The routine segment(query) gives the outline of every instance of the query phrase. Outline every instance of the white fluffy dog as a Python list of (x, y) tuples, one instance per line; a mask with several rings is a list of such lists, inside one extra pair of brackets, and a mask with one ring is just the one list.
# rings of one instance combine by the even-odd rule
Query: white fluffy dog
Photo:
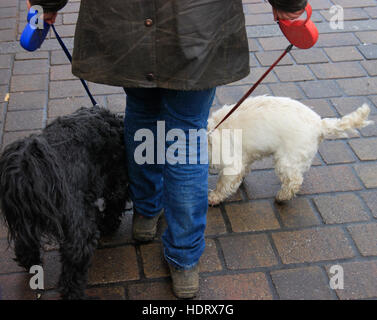
[[(274, 156), (275, 170), (282, 183), (281, 189), (275, 197), (278, 202), (292, 199), (298, 191), (303, 182), (303, 173), (309, 170), (313, 159), (318, 149), (319, 144), (323, 139), (331, 137), (348, 137), (347, 132), (354, 132), (356, 128), (362, 128), (374, 122), (367, 120), (370, 110), (367, 104), (340, 119), (332, 118), (323, 119), (311, 109), (298, 101), (284, 97), (258, 96), (246, 100), (227, 120), (211, 133), (215, 127), (231, 109), (234, 105), (226, 105), (212, 114), (208, 122), (208, 144), (210, 171), (216, 170), (221, 172), (215, 189), (209, 193), (209, 204), (215, 206), (237, 191), (245, 176), (250, 170), (251, 163), (270, 155)], [(231, 155), (227, 156), (228, 161), (225, 161), (224, 151), (234, 148), (233, 161), (229, 161)], [(237, 134), (236, 129), (240, 129)], [(238, 166), (234, 165), (238, 162)]]

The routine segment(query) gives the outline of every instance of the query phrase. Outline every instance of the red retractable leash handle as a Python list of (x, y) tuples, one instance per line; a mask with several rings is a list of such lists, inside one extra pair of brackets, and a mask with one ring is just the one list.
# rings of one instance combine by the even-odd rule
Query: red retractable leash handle
[(294, 20), (278, 20), (278, 24), (282, 32), (287, 39), (291, 43), (285, 50), (282, 54), (258, 80), (244, 95), (237, 103), (221, 121), (217, 124), (215, 128), (208, 133), (208, 135), (218, 128), (251, 94), (255, 89), (264, 79), (270, 72), (283, 58), (292, 48), (294, 46), (295, 46), (301, 49), (307, 49), (313, 47), (317, 41), (319, 33), (314, 23), (310, 20), (312, 13), (312, 8), (308, 2), (305, 10), (307, 16), (305, 20), (300, 19)]

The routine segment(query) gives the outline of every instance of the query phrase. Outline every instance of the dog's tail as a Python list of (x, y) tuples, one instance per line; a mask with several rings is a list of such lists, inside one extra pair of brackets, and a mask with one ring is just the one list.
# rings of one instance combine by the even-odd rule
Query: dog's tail
[(1, 209), (5, 222), (8, 227), (8, 241), (16, 240), (16, 245), (25, 248), (38, 248), (42, 237), (51, 238), (51, 234), (55, 240), (61, 240), (63, 235), (62, 226), (62, 212), (67, 204), (67, 189), (66, 178), (61, 163), (54, 150), (48, 143), (46, 139), (40, 136), (34, 135), (25, 139), (14, 142), (6, 147), (0, 159), (0, 199)]
[(354, 129), (362, 128), (375, 122), (368, 120), (370, 109), (367, 104), (363, 104), (363, 105), (353, 112), (339, 119), (335, 118), (326, 118), (322, 119), (322, 128), (323, 138), (336, 137), (348, 137), (348, 133), (354, 133), (357, 131)]

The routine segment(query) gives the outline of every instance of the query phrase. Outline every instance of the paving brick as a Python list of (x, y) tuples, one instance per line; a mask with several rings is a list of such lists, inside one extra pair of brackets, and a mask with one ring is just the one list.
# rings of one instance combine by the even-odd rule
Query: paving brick
[(331, 2), (328, 0), (316, 0), (318, 1), (313, 1), (313, 5), (312, 3), (311, 5), (314, 10), (323, 9), (327, 9), (331, 7)]
[(334, 106), (341, 116), (343, 116), (350, 113), (354, 111), (358, 108), (362, 106), (362, 104), (366, 103), (370, 105), (370, 104), (369, 100), (365, 97), (342, 97), (340, 98), (335, 98), (331, 99), (331, 101)]
[[(69, 98), (61, 99), (50, 99), (48, 103), (48, 117), (50, 118), (54, 118), (72, 113), (79, 109), (81, 107), (91, 107), (92, 105), (90, 100), (89, 97), (67, 97)], [(100, 103), (101, 100), (96, 101)], [(98, 99), (98, 97), (94, 98)]]
[[(341, 96), (342, 92), (333, 80), (323, 80), (321, 81), (314, 81), (300, 82), (299, 84), (304, 91), (308, 98), (317, 98), (334, 97)], [(355, 79), (350, 79), (351, 82)]]
[(0, 55), (0, 68), (6, 68), (4, 69), (10, 68), (11, 60), (11, 55)]
[[(227, 86), (219, 87), (216, 91), (216, 96), (220, 105), (229, 104), (235, 104), (250, 88), (250, 86), (245, 85), (247, 86)], [(266, 86), (262, 84), (258, 86), (256, 90), (254, 91), (253, 95), (269, 94), (270, 92)]]
[(318, 79), (326, 79), (343, 78), (360, 77), (366, 75), (365, 71), (362, 68), (359, 63), (355, 62), (339, 62), (337, 63), (315, 64), (310, 64), (310, 68)]
[(114, 233), (111, 235), (106, 236), (101, 238), (100, 240), (100, 244), (103, 245), (116, 245), (133, 242), (132, 237), (132, 213), (125, 213), (122, 217), (122, 221), (120, 226), (118, 230)]
[(354, 194), (341, 194), (334, 196), (323, 196), (315, 197), (314, 201), (323, 219), (326, 224), (344, 223), (369, 220), (369, 216), (364, 208), (362, 203), (360, 199)]
[(376, 188), (377, 186), (377, 164), (375, 163), (364, 163), (366, 164), (361, 164), (355, 165), (355, 169), (358, 175), (362, 181), (366, 188)]
[(14, 29), (8, 29), (6, 30), (2, 30), (0, 33), (0, 42), (6, 42), (15, 41), (16, 39), (16, 34)]
[(0, 274), (5, 273), (17, 272), (21, 272), (25, 270), (19, 266), (18, 265), (14, 260), (15, 256), (13, 246), (12, 246), (8, 248), (8, 241), (5, 239), (1, 240), (0, 241)]
[[(70, 63), (64, 52), (61, 50), (57, 51), (52, 51), (51, 54), (51, 65), (57, 65), (66, 64), (70, 64)], [(72, 50), (69, 50), (71, 55), (72, 55)]]
[[(345, 300), (351, 299), (353, 300), (358, 299), (377, 298), (377, 261), (365, 261), (363, 262), (353, 262), (341, 263), (340, 266), (342, 266), (344, 271), (344, 289), (335, 290), (337, 294), (340, 299)], [(329, 272), (331, 265), (326, 268), (329, 276), (330, 277), (334, 275)]]
[(334, 298), (328, 283), (328, 280), (324, 273), (320, 267), (307, 267), (303, 268), (280, 270), (271, 272), (271, 276), (280, 298), (284, 300), (330, 300)]
[(16, 93), (11, 93), (8, 105), (8, 111), (19, 110), (42, 109), (45, 107), (46, 103), (47, 93), (45, 92), (18, 92)]
[(366, 161), (367, 160), (377, 160), (377, 138), (373, 138), (369, 139), (355, 139), (348, 142), (360, 160)]
[(19, 274), (0, 275), (0, 284), (1, 300), (35, 300), (35, 293), (29, 288), (30, 275), (26, 273)]
[[(234, 194), (228, 197), (225, 201), (226, 202), (242, 201), (242, 197), (240, 189), (238, 189)], [(208, 179), (208, 188), (209, 190), (213, 190), (216, 188), (216, 184), (218, 179), (218, 176), (216, 176), (210, 175)]]
[[(282, 52), (280, 51), (266, 51), (264, 52), (256, 52), (255, 55), (261, 65), (269, 67), (270, 66), (281, 56)], [(293, 62), (289, 55), (287, 55), (279, 62), (279, 66), (286, 65), (291, 65), (294, 63)]]
[(289, 44), (288, 40), (284, 37), (270, 37), (266, 38), (262, 38), (258, 39), (259, 42), (264, 50), (282, 50), (286, 48)]
[(222, 266), (220, 260), (218, 256), (217, 247), (215, 241), (211, 239), (206, 239), (206, 245), (205, 250), (201, 258), (200, 259), (199, 266), (200, 272), (209, 272), (220, 271), (222, 270)]
[(350, 163), (355, 162), (355, 158), (347, 145), (342, 141), (323, 141), (319, 147), (319, 151), (322, 157), (326, 164), (346, 163)]
[(374, 217), (377, 218), (377, 191), (372, 191), (370, 192), (366, 192), (360, 193), (361, 196), (364, 200), (371, 211)]
[(364, 137), (377, 136), (377, 115), (370, 115), (368, 118), (369, 120), (374, 121), (374, 124), (372, 124), (359, 130)]
[(33, 130), (31, 131), (25, 131), (9, 132), (5, 132), (3, 135), (3, 139), (2, 148), (3, 148), (7, 145), (19, 139), (23, 138), (32, 134), (35, 134), (40, 133), (40, 130)]
[(353, 33), (330, 33), (328, 34), (321, 34), (316, 45), (316, 47), (325, 47), (346, 46), (357, 45), (359, 44), (359, 40), (357, 39)]
[[(246, 77), (236, 82), (229, 84), (232, 85), (243, 85), (247, 84), (250, 88), (253, 84), (257, 82), (261, 76), (265, 73), (268, 68), (266, 67), (254, 67), (256, 68), (251, 68), (250, 74)], [(277, 82), (277, 80), (276, 76), (272, 73), (269, 73), (263, 81), (263, 83), (270, 83)]]
[(359, 0), (357, 3), (351, 0), (333, 0), (333, 4), (337, 4), (345, 8), (363, 7), (374, 6), (376, 5), (374, 0)]
[(301, 188), (300, 194), (309, 194), (329, 192), (349, 191), (360, 190), (361, 186), (350, 167), (341, 165), (336, 166), (322, 167), (312, 167), (304, 176), (304, 182)]
[(319, 63), (328, 62), (328, 58), (326, 56), (320, 48), (313, 48), (309, 50), (295, 50), (291, 51), (291, 54), (295, 60), (298, 64)]
[[(369, 19), (369, 17), (367, 13), (361, 8), (347, 8), (343, 9), (343, 17), (344, 21), (355, 20), (365, 20)], [(327, 21), (331, 21), (331, 20), (334, 15), (333, 13), (332, 13), (328, 10), (321, 10), (320, 12), (322, 15)]]
[(368, 13), (370, 17), (375, 18), (377, 18), (377, 7), (367, 7), (363, 8), (364, 11)]
[(42, 74), (38, 75), (22, 75), (12, 76), (11, 81), (11, 92), (33, 91), (43, 91), (47, 89), (47, 75), (45, 74)]
[(347, 95), (356, 95), (354, 96), (361, 95), (376, 94), (377, 92), (377, 78), (355, 78), (353, 79), (345, 79), (335, 80), (339, 83), (338, 84)]
[(295, 83), (273, 83), (268, 85), (271, 90), (272, 91), (274, 96), (289, 97), (293, 99), (300, 99), (304, 98), (302, 91)]
[(0, 29), (4, 30), (5, 29), (13, 29), (13, 31), (16, 27), (16, 19), (12, 18), (1, 18), (0, 21)]
[(219, 207), (210, 207), (208, 208), (207, 217), (207, 226), (205, 232), (205, 236), (212, 235), (218, 235), (226, 233), (226, 229), (225, 224), (223, 218), (221, 214), (221, 211)]
[(363, 60), (363, 56), (360, 53), (355, 47), (351, 46), (345, 46), (341, 47), (337, 46), (336, 47), (324, 48), (324, 49), (326, 53), (330, 58), (333, 62), (349, 61), (354, 60)]
[(15, 0), (2, 0), (0, 3), (0, 8), (9, 7), (16, 7), (17, 5), (18, 4), (13, 1)]
[(80, 5), (80, 1), (74, 2), (76, 1), (70, 1), (72, 2), (68, 2), (66, 6), (59, 11), (59, 13), (75, 13), (79, 12)]
[(76, 24), (78, 17), (78, 13), (67, 13), (63, 15), (63, 23), (66, 24)]
[(126, 98), (125, 94), (117, 94), (113, 95), (109, 95), (106, 97), (107, 101), (107, 105), (110, 110), (115, 113), (122, 113), (125, 111), (126, 103)]
[(364, 31), (362, 32), (356, 32), (355, 34), (360, 40), (363, 44), (377, 44), (377, 31)]
[(275, 205), (278, 211), (282, 222), (284, 227), (293, 228), (305, 227), (309, 226), (318, 225), (320, 222), (318, 218), (311, 207), (308, 199), (302, 198), (295, 198), (290, 201), (283, 204)]
[(100, 287), (98, 288), (91, 288), (86, 290), (85, 292), (89, 299), (94, 300), (124, 300), (125, 298), (125, 288), (121, 287), (112, 287), (108, 288), (104, 287)]
[[(74, 37), (75, 33), (75, 29), (76, 25), (68, 24), (70, 25), (61, 25), (58, 27), (57, 28), (58, 33), (61, 38)], [(51, 36), (52, 39), (56, 38), (55, 34), (52, 33)]]
[(52, 66), (50, 69), (50, 80), (54, 81), (57, 80), (73, 80), (77, 79), (77, 77), (73, 75), (71, 69), (71, 65), (58, 65), (56, 66)]
[(370, 76), (377, 76), (377, 60), (368, 60), (366, 61), (362, 61), (361, 64), (366, 70)]
[(295, 65), (291, 66), (279, 66), (275, 67), (274, 71), (277, 75), (280, 80), (284, 82), (289, 81), (300, 81), (313, 80), (314, 78), (313, 74), (310, 71), (305, 65)]
[(226, 211), (230, 221), (233, 231), (236, 232), (261, 231), (264, 230), (279, 229), (280, 225), (275, 216), (271, 205), (267, 200), (262, 202), (244, 203), (238, 203), (226, 205)]
[(256, 58), (254, 53), (252, 52), (250, 52), (249, 55), (249, 66), (251, 67), (255, 67), (259, 66), (259, 64)]
[(48, 72), (49, 67), (47, 59), (43, 59), (41, 60), (24, 60), (16, 61), (14, 62), (13, 73), (15, 75), (37, 74), (49, 73)]
[(251, 4), (248, 4), (244, 5), (244, 11), (247, 13), (252, 14), (267, 13), (271, 13), (271, 6), (267, 3), (255, 3)]
[(331, 107), (329, 103), (326, 99), (305, 99), (300, 101), (302, 102), (302, 103), (309, 107), (314, 111), (319, 114), (322, 118), (327, 117), (334, 117), (337, 115)]
[(5, 129), (7, 131), (13, 131), (30, 130), (41, 129), (43, 126), (42, 122), (43, 120), (43, 110), (33, 110), (31, 111), (18, 111), (8, 112), (6, 116)]
[(251, 52), (259, 51), (260, 49), (259, 45), (257, 44), (257, 40), (255, 39), (248, 38), (248, 44), (250, 53)]
[(271, 14), (272, 13), (267, 13), (269, 14), (246, 14), (245, 17), (245, 22), (246, 26), (257, 25), (255, 26), (262, 25), (270, 25), (275, 23)]
[(370, 224), (366, 224), (349, 226), (348, 229), (351, 235), (355, 242), (358, 249), (363, 256), (377, 256), (377, 243), (376, 239), (377, 231), (377, 223), (372, 223)]
[(334, 227), (330, 228), (320, 228), (310, 229), (288, 232), (276, 232), (271, 234), (279, 254), (284, 264), (298, 263), (322, 261), (323, 260), (332, 260), (349, 258), (354, 257), (354, 253), (343, 230), (339, 227)]
[(10, 79), (10, 69), (0, 69), (0, 84), (5, 85), (7, 85), (9, 83)]
[(377, 59), (377, 45), (374, 44), (372, 45), (373, 44), (369, 45), (358, 46), (358, 48), (366, 59)]
[(89, 88), (91, 92), (93, 95), (100, 94), (109, 94), (124, 93), (124, 89), (121, 87), (119, 87), (104, 85), (90, 82), (89, 84)]
[(105, 283), (111, 283), (139, 279), (138, 269), (135, 248), (132, 246), (125, 246), (121, 247), (106, 249), (98, 249), (95, 253), (92, 266), (89, 271), (88, 283), (92, 284)]
[(145, 244), (140, 246), (140, 248), (143, 264), (144, 273), (147, 278), (153, 278), (164, 277), (169, 275), (169, 271), (168, 266), (164, 258), (162, 250), (161, 243), (152, 243), (150, 244)]
[(249, 174), (245, 177), (244, 184), (245, 188), (248, 198), (252, 200), (257, 199), (274, 197), (280, 188), (280, 181), (275, 174), (274, 171), (261, 172), (259, 171), (254, 171)]
[(205, 278), (201, 281), (200, 294), (200, 298), (204, 300), (214, 299), (217, 300), (269, 300), (273, 298), (266, 277), (263, 273), (258, 272), (258, 273), (218, 276), (213, 276)]
[(15, 58), (15, 60), (35, 60), (48, 59), (49, 55), (49, 52), (45, 51), (38, 51), (40, 50), (32, 52), (26, 51), (16, 53)]
[(272, 266), (278, 263), (270, 243), (266, 235), (264, 234), (259, 234), (255, 235), (239, 235), (220, 238), (219, 239), (224, 255), (227, 268), (233, 270)]
[(50, 98), (62, 98), (80, 96), (85, 96), (86, 94), (85, 90), (80, 81), (78, 80), (69, 80), (67, 81), (56, 81), (50, 82), (50, 90), (49, 92)]
[(152, 282), (142, 283), (130, 284), (128, 287), (128, 296), (130, 300), (177, 300), (177, 298), (173, 295), (170, 281), (167, 280), (163, 282)]
[(17, 7), (5, 7), (7, 8), (2, 8), (0, 12), (0, 18), (7, 18), (16, 17), (17, 15)]

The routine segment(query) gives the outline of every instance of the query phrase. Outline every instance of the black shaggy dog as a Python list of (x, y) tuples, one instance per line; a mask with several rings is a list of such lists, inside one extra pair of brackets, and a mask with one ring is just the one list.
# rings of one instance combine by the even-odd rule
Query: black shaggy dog
[(16, 261), (28, 270), (33, 265), (41, 265), (41, 240), (50, 239), (59, 244), (62, 267), (59, 283), (59, 288), (63, 299), (80, 299), (84, 297), (88, 269), (100, 236), (114, 231), (119, 227), (121, 215), (128, 199), (128, 183), (123, 136), (123, 120), (103, 108), (82, 108), (73, 114), (59, 118), (47, 126), (40, 135), (34, 135), (15, 142), (6, 147), (0, 158), (0, 204), (9, 233), (9, 241), (14, 240)]

